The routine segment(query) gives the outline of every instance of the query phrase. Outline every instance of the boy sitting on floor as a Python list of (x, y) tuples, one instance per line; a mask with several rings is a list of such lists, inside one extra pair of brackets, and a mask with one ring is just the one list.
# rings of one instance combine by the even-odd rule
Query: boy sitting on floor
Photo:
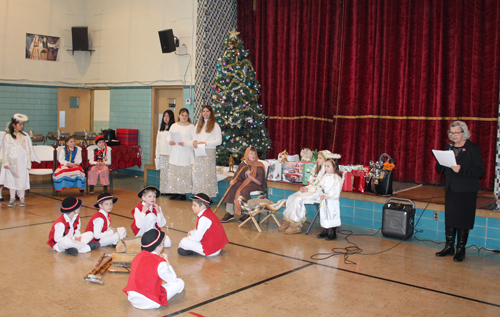
[(109, 214), (112, 210), (115, 203), (119, 200), (108, 193), (101, 193), (98, 197), (96, 204), (94, 204), (94, 208), (100, 208), (98, 212), (95, 213), (89, 221), (85, 232), (92, 232), (94, 237), (93, 241), (99, 242), (101, 246), (107, 246), (111, 245), (116, 246), (119, 240), (124, 238), (128, 235), (124, 227), (115, 228), (111, 227), (111, 218)]
[[(162, 212), (161, 208), (156, 202), (156, 198), (160, 196), (160, 192), (156, 187), (148, 186), (139, 192), (138, 197), (143, 199), (132, 211), (132, 215), (134, 219), (131, 228), (136, 237), (143, 236), (143, 234), (151, 229), (155, 228), (161, 232), (161, 227), (165, 226), (166, 220)], [(166, 235), (164, 247), (169, 248), (171, 245), (171, 239)]]
[[(128, 295), (128, 299), (134, 307), (141, 309), (154, 309), (162, 306), (166, 306), (182, 299), (185, 296), (184, 281), (176, 276), (175, 272), (169, 263), (167, 255), (162, 253), (164, 242), (166, 236), (164, 232), (155, 229), (151, 229), (144, 234), (141, 239), (141, 252), (133, 259), (130, 274), (127, 285), (123, 290)], [(168, 282), (162, 285), (162, 280)]]
[(196, 229), (189, 232), (186, 237), (181, 240), (179, 244), (178, 253), (184, 256), (199, 254), (203, 256), (217, 256), (228, 241), (225, 231), (220, 221), (210, 208), (211, 199), (204, 192), (193, 196), (192, 208), (193, 212), (198, 216), (196, 225)]
[(47, 242), (56, 252), (63, 252), (75, 256), (79, 253), (86, 253), (100, 247), (99, 242), (90, 242), (93, 238), (92, 232), (80, 233), (81, 224), (79, 214), (82, 203), (82, 200), (72, 197), (68, 197), (63, 200), (60, 210), (62, 214), (53, 224), (49, 234), (49, 239)]

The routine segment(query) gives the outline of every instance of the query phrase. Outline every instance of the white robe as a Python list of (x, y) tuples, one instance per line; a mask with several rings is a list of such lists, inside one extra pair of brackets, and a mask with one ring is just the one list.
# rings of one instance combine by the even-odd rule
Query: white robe
[(329, 228), (338, 227), (341, 225), (340, 212), (340, 205), (339, 201), (342, 188), (343, 184), (343, 180), (340, 175), (334, 174), (325, 174), (319, 183), (319, 188), (318, 188), (322, 195), (326, 195), (327, 199), (321, 201), (320, 206), (320, 224), (322, 228)]
[(194, 125), (190, 124), (186, 126), (182, 126), (175, 122), (170, 128), (169, 133), (167, 137), (167, 142), (170, 143), (171, 139), (171, 132), (180, 132), (182, 137), (182, 141), (185, 142), (183, 146), (177, 144), (172, 146), (169, 157), (169, 164), (180, 166), (191, 166), (194, 162), (194, 152), (192, 146), (193, 137), (194, 133)]
[(10, 134), (6, 134), (3, 139), (0, 158), (4, 167), (10, 167), (5, 169), (5, 177), (4, 186), (10, 189), (21, 190), (30, 189), (29, 174), (29, 169), (31, 169), (31, 161), (41, 162), (36, 156), (33, 150), (31, 139), (28, 135), (22, 134), (16, 134), (16, 140)]

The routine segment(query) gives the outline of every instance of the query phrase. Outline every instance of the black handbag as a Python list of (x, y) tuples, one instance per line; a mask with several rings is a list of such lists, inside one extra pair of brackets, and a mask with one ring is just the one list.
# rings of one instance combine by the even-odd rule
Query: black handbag
[(102, 133), (104, 136), (105, 141), (110, 142), (113, 140), (116, 140), (116, 131), (112, 129), (105, 129), (107, 130), (102, 130)]
[(375, 174), (371, 180), (371, 187), (372, 191), (376, 194), (383, 195), (391, 195), (393, 192), (393, 170), (383, 170), (383, 163), (387, 162), (391, 163), (395, 162), (388, 154), (384, 153), (379, 157), (379, 163), (380, 167), (375, 169)]

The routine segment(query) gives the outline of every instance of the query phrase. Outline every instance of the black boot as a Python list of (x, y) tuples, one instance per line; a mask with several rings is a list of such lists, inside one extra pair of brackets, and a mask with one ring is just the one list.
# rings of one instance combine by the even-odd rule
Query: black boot
[(469, 229), (458, 229), (457, 242), (457, 249), (455, 255), (453, 259), (456, 262), (461, 262), (464, 260), (465, 256), (466, 243), (467, 243), (469, 233)]
[(326, 227), (321, 233), (317, 235), (317, 238), (322, 239), (326, 237), (327, 237), (328, 231), (328, 230)]
[(328, 234), (325, 240), (329, 241), (334, 240), (337, 238), (336, 231), (336, 227), (332, 228), (329, 228), (328, 230)]
[(440, 257), (450, 255), (454, 255), (455, 253), (454, 245), (455, 241), (456, 233), (456, 228), (451, 228), (453, 227), (446, 226), (445, 229), (445, 235), (446, 243), (444, 248), (442, 251), (435, 253), (435, 255)]
[(174, 200), (180, 197), (180, 194), (172, 194), (169, 199), (172, 200)]
[(103, 193), (108, 193), (108, 186), (103, 186)]
[(94, 194), (94, 186), (93, 185), (89, 185), (89, 194)]

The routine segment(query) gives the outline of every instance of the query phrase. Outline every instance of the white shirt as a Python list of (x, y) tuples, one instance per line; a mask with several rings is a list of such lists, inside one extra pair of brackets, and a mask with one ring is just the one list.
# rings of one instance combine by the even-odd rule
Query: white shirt
[(170, 155), (171, 150), (171, 146), (169, 143), (168, 139), (169, 131), (165, 130), (166, 131), (158, 131), (156, 143), (156, 159), (159, 159), (160, 155)]
[[(81, 221), (78, 225), (76, 230), (74, 230), (73, 225), (78, 215), (76, 214), (75, 213), (71, 220), (67, 215), (68, 214), (63, 214), (64, 219), (69, 223), (70, 227), (70, 228), (67, 235), (65, 235), (69, 237), (80, 236), (80, 233)], [(54, 235), (54, 241), (57, 243), (61, 241), (65, 236), (64, 234), (65, 230), (65, 226), (63, 223), (59, 222), (53, 227), (55, 228)]]
[(169, 157), (169, 163), (178, 166), (189, 166), (194, 164), (194, 152), (192, 146), (192, 137), (194, 133), (194, 125), (190, 124), (185, 126), (182, 126), (175, 122), (170, 128), (169, 134), (167, 138), (169, 144), (171, 140), (170, 138), (172, 132), (180, 132), (183, 140), (184, 144), (183, 146), (177, 144), (172, 146), (171, 147), (171, 151)]
[[(159, 308), (161, 305), (155, 302), (143, 295), (134, 291), (128, 291), (128, 299), (134, 307), (141, 309), (152, 309)], [(163, 261), (158, 265), (157, 273), (159, 277), (168, 283), (176, 282), (177, 277), (175, 272), (172, 266), (167, 264), (167, 262)], [(153, 254), (160, 255), (156, 251), (152, 251)]]
[(104, 221), (103, 219), (99, 217), (93, 220), (94, 228), (94, 238), (99, 239), (101, 239), (105, 237), (110, 236), (114, 234), (114, 232), (110, 227), (110, 222), (108, 218), (108, 213), (102, 209), (100, 209), (99, 212), (104, 215), (104, 216), (106, 220), (108, 229), (104, 232), (102, 232), (102, 228), (104, 227)]
[[(105, 165), (111, 165), (111, 149), (108, 147), (106, 150), (106, 156)], [(96, 163), (98, 162), (94, 161), (94, 151), (92, 151), (91, 154), (92, 155), (88, 158), (90, 165), (96, 165)], [(96, 149), (98, 149), (97, 147)]]
[(206, 209), (206, 208), (197, 214), (200, 219), (199, 218), (197, 229), (196, 229), (189, 231), (189, 235), (190, 234), (187, 238), (194, 241), (199, 242), (200, 242), (203, 237), (205, 233), (210, 227), (212, 225), (212, 221), (210, 219), (206, 217), (202, 217), (203, 214)]
[[(134, 211), (134, 217), (137, 228), (141, 229), (144, 225), (146, 214), (144, 213), (136, 207)], [(163, 214), (160, 206), (158, 206), (157, 215), (156, 214), (157, 222), (157, 223), (160, 228), (166, 225), (166, 220)], [(153, 205), (149, 205), (149, 211), (153, 212)], [(142, 203), (143, 207), (146, 204), (143, 200)]]
[[(58, 162), (62, 165), (67, 166), (67, 162), (68, 163), (71, 161), (66, 161), (66, 150), (63, 146), (61, 150), (59, 150), (58, 158)], [(82, 159), (81, 148), (77, 146), (74, 147), (74, 152), (75, 150), (77, 151), (74, 162), (72, 163), (78, 164), (78, 165), (82, 163)], [(70, 156), (72, 155), (71, 153)]]
[(206, 132), (206, 124), (208, 120), (206, 119), (205, 118), (205, 123), (203, 127), (200, 132), (201, 133), (196, 133), (196, 128), (194, 129), (193, 140), (195, 140), (199, 143), (200, 142), (206, 142), (206, 149), (215, 149), (217, 145), (218, 146), (222, 144), (222, 138), (220, 126), (215, 122), (213, 130), (209, 133)]

